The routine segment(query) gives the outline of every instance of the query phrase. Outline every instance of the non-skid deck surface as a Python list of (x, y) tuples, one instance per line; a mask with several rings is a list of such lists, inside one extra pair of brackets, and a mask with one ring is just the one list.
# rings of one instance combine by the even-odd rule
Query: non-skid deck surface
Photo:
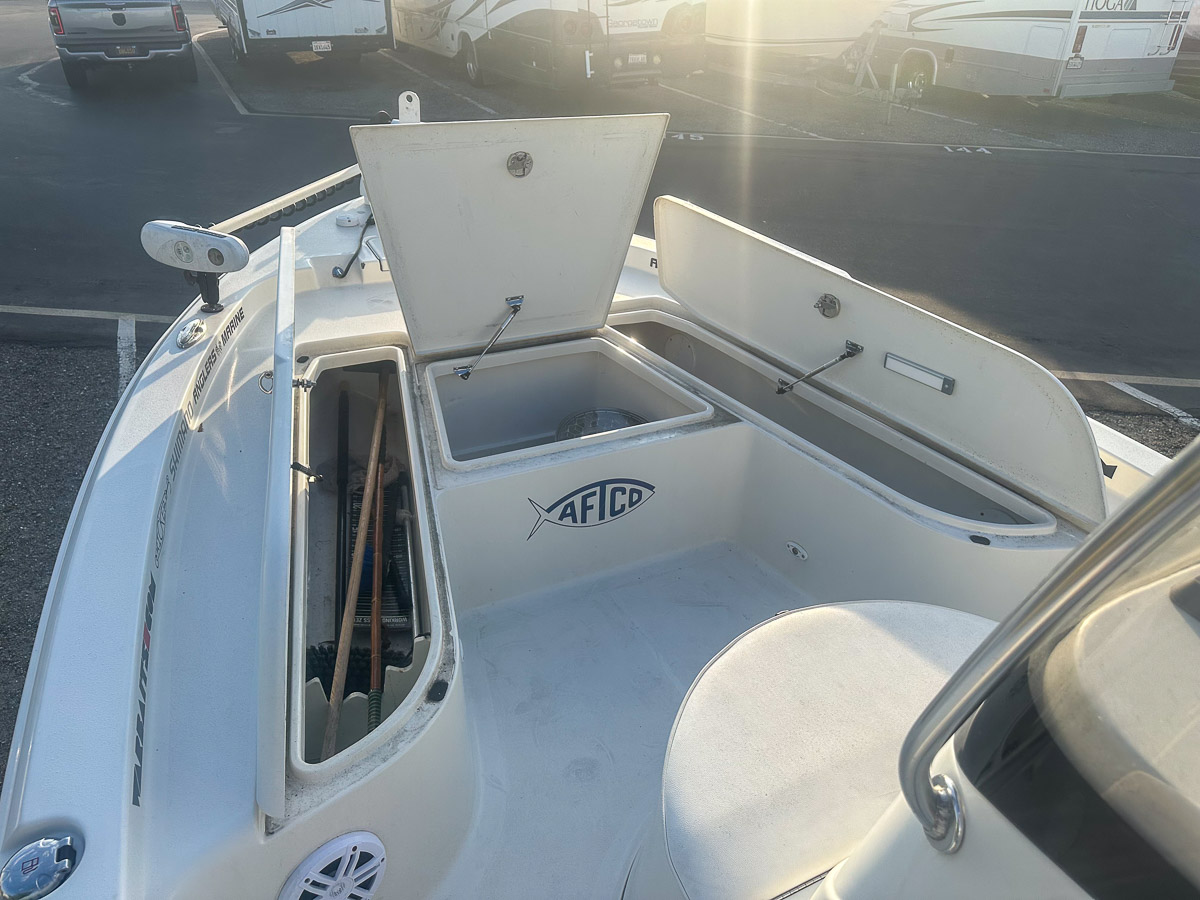
[(661, 775), (666, 743), (679, 705), (696, 675), (731, 639), (778, 612), (812, 602), (767, 567), (734, 545), (716, 544), (615, 574), (472, 611), (459, 619), (468, 707), (483, 771), (478, 822), (453, 873), (442, 888), (445, 898), (619, 898), (626, 866), (653, 811), (660, 805)]

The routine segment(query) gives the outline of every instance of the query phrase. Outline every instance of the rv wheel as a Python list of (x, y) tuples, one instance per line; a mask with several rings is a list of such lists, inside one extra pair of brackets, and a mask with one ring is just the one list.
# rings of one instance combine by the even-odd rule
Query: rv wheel
[(902, 86), (908, 87), (923, 93), (927, 91), (933, 84), (933, 76), (932, 65), (927, 57), (920, 55), (914, 55), (904, 62), (898, 83)]
[(484, 87), (488, 83), (479, 62), (475, 46), (471, 39), (464, 36), (462, 40), (462, 45), (460, 51), (464, 73), (469, 83), (477, 87)]
[(231, 48), (232, 55), (236, 63), (240, 65), (245, 65), (247, 61), (246, 55), (243, 51), (233, 30), (230, 26), (226, 26)]

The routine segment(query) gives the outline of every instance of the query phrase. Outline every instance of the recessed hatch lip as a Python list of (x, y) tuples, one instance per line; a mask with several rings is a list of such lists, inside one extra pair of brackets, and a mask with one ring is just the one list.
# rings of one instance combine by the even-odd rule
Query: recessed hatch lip
[[(312, 487), (302, 479), (296, 479), (293, 530), (293, 590), (291, 598), (290, 653), (293, 662), (289, 665), (287, 728), (287, 772), (290, 794), (306, 786), (321, 785), (342, 771), (366, 764), (372, 771), (386, 764), (375, 757), (381, 747), (404, 735), (408, 740), (428, 728), (429, 708), (437, 709), (425, 697), (436, 677), (444, 677), (443, 631), (454, 623), (445, 621), (441, 594), (446, 588), (434, 574), (430, 534), (432, 513), (419, 490), (414, 495), (420, 549), (414, 562), (420, 567), (420, 578), (428, 594), (429, 655), (407, 696), (374, 731), (324, 761), (313, 763), (304, 758), (305, 717), (304, 692), (308, 681), (303, 662), (307, 645), (307, 580), (308, 492)], [(315, 353), (302, 369), (303, 377), (315, 382), (325, 373), (363, 364), (390, 362), (396, 366), (392, 388), (399, 393), (405, 426), (406, 452), (414, 485), (423, 483), (426, 477), (409, 403), (412, 366), (398, 346), (379, 346)], [(296, 454), (302, 463), (309, 464), (307, 436), (311, 427), (309, 394), (303, 393), (296, 409), (296, 427), (303, 438), (296, 443)], [(299, 812), (289, 798), (288, 819)]]
[[(831, 397), (825, 398), (817, 391), (809, 399), (824, 406), (835, 404), (847, 420), (882, 436), (899, 449), (930, 464), (934, 461), (943, 473), (999, 504), (1027, 518), (1027, 523), (997, 523), (967, 518), (929, 505), (909, 496), (849, 464), (800, 435), (790, 431), (716, 387), (706, 383), (616, 330), (617, 340), (634, 344), (640, 353), (652, 356), (683, 381), (697, 381), (718, 394), (720, 401), (745, 420), (784, 438), (787, 443), (802, 446), (804, 451), (861, 481), (893, 504), (912, 513), (965, 532), (1005, 537), (1030, 537), (1052, 534), (1062, 526), (1059, 520), (1043, 507), (904, 434)], [(736, 360), (760, 372), (768, 382), (794, 375), (752, 354), (692, 320), (652, 307), (622, 309), (610, 317), (609, 328), (640, 321), (651, 321), (674, 328), (710, 343)]]
[(710, 402), (682, 386), (647, 362), (605, 338), (592, 337), (492, 352), (477, 366), (468, 387), (485, 383), (488, 370), (529, 361), (582, 353), (599, 352), (650, 384), (656, 389), (692, 411), (683, 415), (673, 416), (610, 432), (487, 455), (469, 460), (458, 459), (451, 455), (449, 435), (438, 387), (438, 380), (453, 375), (455, 367), (463, 363), (465, 358), (441, 360), (424, 364), (424, 378), (429, 391), (436, 428), (440, 462), (448, 471), (469, 472), (490, 468), (506, 463), (556, 454), (673, 429), (711, 419), (714, 415), (714, 407)]

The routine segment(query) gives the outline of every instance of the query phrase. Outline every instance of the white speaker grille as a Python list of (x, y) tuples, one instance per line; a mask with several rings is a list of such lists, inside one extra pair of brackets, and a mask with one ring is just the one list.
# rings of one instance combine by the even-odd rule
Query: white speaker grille
[(371, 900), (375, 897), (386, 867), (386, 859), (383, 845), (374, 834), (367, 832), (353, 832), (331, 840), (309, 855), (292, 873), (279, 894), (279, 900)]

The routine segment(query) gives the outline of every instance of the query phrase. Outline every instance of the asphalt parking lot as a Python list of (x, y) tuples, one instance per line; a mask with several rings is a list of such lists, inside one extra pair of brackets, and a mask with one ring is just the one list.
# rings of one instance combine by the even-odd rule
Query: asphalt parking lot
[[(210, 224), (353, 162), (346, 126), (395, 107), (400, 91), (416, 90), (426, 120), (669, 111), (673, 119), (651, 190), (685, 197), (848, 270), (861, 279), (1028, 354), (1061, 376), (1090, 414), (1172, 456), (1200, 432), (1200, 101), (1178, 93), (1107, 100), (1033, 101), (937, 93), (889, 109), (873, 91), (858, 91), (837, 72), (798, 78), (710, 72), (640, 88), (567, 95), (506, 83), (472, 88), (452, 62), (418, 51), (373, 53), (356, 68), (336, 68), (311, 54), (269, 66), (238, 67), (206, 3), (185, 3), (202, 56), (199, 84), (184, 87), (147, 72), (102, 72), (84, 95), (70, 92), (55, 59), (41, 0), (5, 0), (0, 5), (0, 192), (10, 213), (0, 224), (6, 276), (0, 299), (0, 358), (8, 375), (0, 404), (7, 464), (0, 472), (0, 575), (9, 588), (0, 598), (7, 639), (0, 643), (0, 753), (5, 757), (23, 675), (58, 543), (87, 462), (122, 385), (192, 294), (177, 274), (147, 260), (136, 237), (142, 221), (161, 217)], [(254, 246), (274, 236), (269, 228), (245, 235)], [(653, 231), (647, 211), (638, 231)]]

